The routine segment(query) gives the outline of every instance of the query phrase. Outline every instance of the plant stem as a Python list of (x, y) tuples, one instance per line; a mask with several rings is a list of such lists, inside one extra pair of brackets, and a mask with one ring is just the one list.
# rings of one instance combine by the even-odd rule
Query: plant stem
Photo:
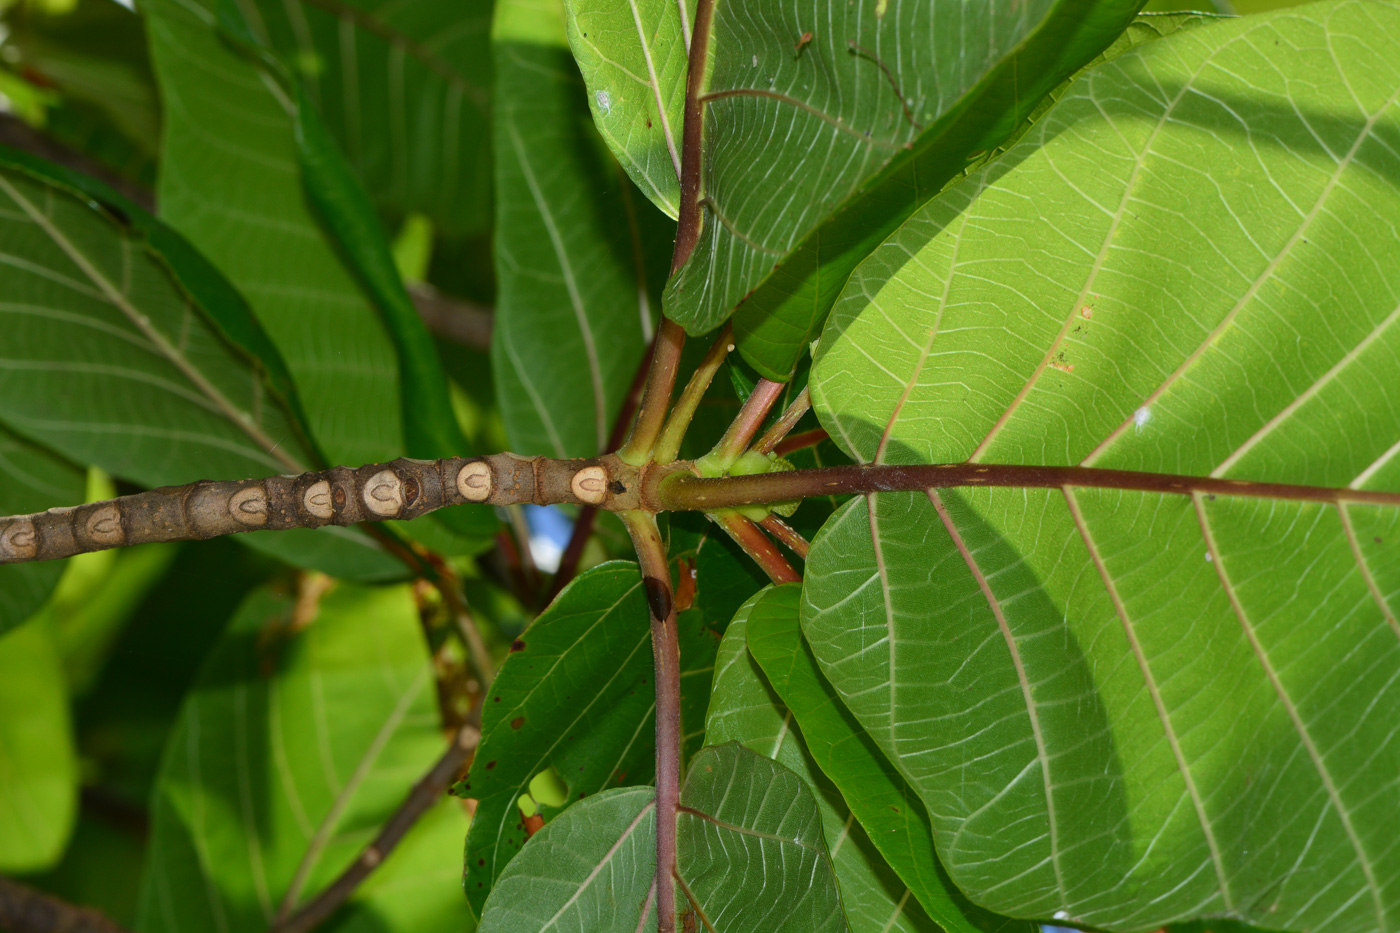
[(66, 933), (127, 933), (124, 929), (97, 911), (65, 902), (28, 886), (4, 877), (0, 877), (0, 928), (11, 933), (52, 933), (57, 930)]
[(724, 530), (765, 572), (773, 583), (778, 585), (800, 581), (801, 577), (786, 560), (773, 543), (753, 521), (737, 512), (728, 510), (721, 510), (710, 515)]
[(730, 425), (725, 434), (705, 459), (712, 462), (721, 469), (727, 469), (742, 455), (785, 388), (786, 384), (760, 378), (753, 391)]
[(780, 417), (753, 446), (752, 450), (765, 455), (773, 451), (792, 429), (811, 408), (810, 387), (805, 387), (789, 405)]
[(330, 917), (349, 897), (353, 892), (390, 854), (415, 823), (436, 803), (459, 776), (479, 742), (480, 732), (475, 725), (464, 725), (457, 732), (449, 747), (427, 773), (412, 789), (402, 804), (383, 825), (373, 841), (335, 881), (311, 900), (288, 915), (279, 917), (270, 928), (270, 933), (306, 933)]
[(672, 409), (653, 454), (653, 459), (660, 463), (668, 463), (675, 460), (698, 405), (728, 353), (733, 349), (731, 324), (727, 321), (720, 333), (693, 374)]
[(673, 275), (686, 263), (697, 244), (703, 224), (702, 215), (702, 175), (703, 89), (715, 0), (698, 0), (692, 37), (689, 47), (688, 66), (682, 134), (681, 196), (678, 213), (678, 225), (671, 270)]
[(672, 586), (665, 548), (653, 514), (645, 512), (625, 512), (620, 515), (632, 538), (639, 560), (650, 613), (654, 657), (656, 702), (656, 875), (658, 933), (676, 933), (676, 907), (674, 876), (677, 864), (676, 838), (680, 788), (682, 726), (681, 722), (680, 653)]
[(805, 560), (809, 554), (810, 545), (804, 537), (776, 514), (769, 514), (760, 524), (762, 528), (766, 530), (801, 558)]
[(818, 428), (785, 438), (775, 446), (774, 452), (781, 457), (798, 450), (814, 447), (828, 439), (828, 434), (824, 428)]
[(669, 320), (663, 320), (655, 341), (638, 415), (627, 440), (616, 455), (625, 462), (637, 466), (649, 461), (669, 408), (685, 338), (685, 333), (681, 326)]

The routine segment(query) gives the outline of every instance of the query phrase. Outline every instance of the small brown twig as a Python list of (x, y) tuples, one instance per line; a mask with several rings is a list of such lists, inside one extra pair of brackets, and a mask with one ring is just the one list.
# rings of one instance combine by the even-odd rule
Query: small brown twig
[(734, 347), (732, 340), (732, 325), (727, 321), (700, 364), (694, 372), (672, 409), (653, 453), (654, 460), (659, 463), (670, 463), (678, 456), (683, 440), (701, 400), (728, 354)]
[(773, 583), (778, 585), (800, 581), (801, 577), (781, 554), (773, 543), (753, 521), (737, 512), (729, 510), (721, 510), (709, 516), (763, 569)]
[(824, 428), (816, 428), (784, 439), (774, 447), (774, 452), (780, 457), (796, 451), (816, 446), (828, 439), (829, 435)]
[(327, 919), (346, 901), (353, 892), (389, 855), (412, 827), (442, 796), (455, 780), (460, 777), (479, 742), (480, 734), (478, 727), (469, 724), (461, 727), (448, 748), (427, 773), (414, 786), (405, 800), (383, 825), (373, 841), (334, 882), (309, 901), (293, 911), (284, 911), (270, 927), (270, 933), (307, 933)]
[(875, 63), (881, 69), (900, 102), (907, 122), (916, 130), (922, 129), (921, 124), (915, 119), (908, 103), (892, 71), (878, 55), (858, 44), (853, 40), (848, 40), (848, 46), (852, 53), (860, 55)]
[(742, 455), (785, 388), (786, 384), (760, 378), (749, 397), (731, 423), (725, 434), (705, 459), (713, 461), (720, 469), (726, 469)]
[(494, 316), (490, 308), (444, 294), (427, 283), (415, 282), (407, 286), (414, 306), (428, 330), (435, 335), (476, 350), (485, 351), (490, 349), (494, 320)]
[(649, 460), (665, 421), (676, 379), (686, 331), (679, 325), (668, 319), (662, 322), (654, 343), (638, 413), (627, 440), (618, 451), (618, 456), (625, 462), (637, 466)]
[(797, 397), (793, 400), (775, 423), (760, 438), (753, 446), (754, 451), (765, 455), (772, 452), (811, 408), (810, 387), (804, 387)]
[(788, 524), (776, 514), (771, 513), (759, 524), (799, 557), (806, 561), (810, 547), (809, 543), (802, 534)]
[(66, 902), (11, 879), (0, 876), (0, 929), (14, 933), (128, 933), (125, 929), (95, 910)]

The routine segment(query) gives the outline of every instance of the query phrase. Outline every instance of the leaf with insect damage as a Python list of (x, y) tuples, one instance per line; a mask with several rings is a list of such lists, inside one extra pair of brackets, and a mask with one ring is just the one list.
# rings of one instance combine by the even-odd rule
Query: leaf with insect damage
[(1250, 495), (1171, 494), (1100, 489), (972, 488), (875, 495), (846, 504), (812, 544), (801, 625), (826, 679), (928, 807), (943, 864), (969, 897), (1009, 915), (1064, 918), (1109, 929), (1142, 929), (1196, 916), (1229, 916), (1277, 929), (1377, 930), (1396, 925), (1400, 852), (1392, 844), (1400, 792), (1400, 677), (1400, 508), (1347, 502), (1347, 490), (1400, 490), (1400, 395), (1393, 374), (1400, 355), (1400, 188), (1400, 6), (1343, 2), (1201, 26), (1144, 45), (1088, 73), (1008, 152), (928, 204), (858, 269), (828, 323), (811, 376), (815, 406), (833, 437), (863, 462), (1075, 465), (1310, 485), (1341, 490), (1314, 503)]

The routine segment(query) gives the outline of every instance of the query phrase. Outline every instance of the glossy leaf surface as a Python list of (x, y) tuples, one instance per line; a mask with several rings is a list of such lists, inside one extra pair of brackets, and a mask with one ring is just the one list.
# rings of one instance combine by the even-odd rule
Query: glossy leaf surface
[[(106, 209), (66, 184), (66, 176), (32, 160), (15, 159), (0, 177), (0, 249), (8, 260), (0, 268), (6, 300), (2, 313), (10, 322), (0, 370), (0, 420), (64, 456), (147, 486), (188, 482), (191, 478), (239, 478), (305, 470), (312, 462), (289, 406), (275, 392), (278, 359), (236, 295), (171, 232), (114, 195)], [(346, 528), (258, 535), (257, 545), (296, 562), (356, 576), (393, 574), (395, 565), (360, 533)], [(229, 338), (266, 353), (266, 364), (257, 367)], [(192, 296), (220, 310), (219, 326), (210, 322)], [(46, 498), (35, 506), (57, 504)]]
[[(925, 494), (882, 494), (847, 504), (813, 544), (801, 625), (830, 684), (929, 807), (943, 864), (969, 896), (1002, 912), (1136, 930), (1195, 915), (1230, 915), (1276, 929), (1386, 930), (1400, 909), (1400, 856), (1390, 831), (1400, 796), (1400, 695), (1393, 673), (1400, 665), (1400, 509), (1253, 498), (1112, 491), (974, 488)], [(1393, 376), (1400, 353), (1400, 248), (1390, 232), (1400, 219), (1399, 6), (1345, 2), (1194, 28), (1142, 46), (1088, 74), (1005, 155), (928, 205), (857, 271), (828, 325), (811, 379), (820, 417), (851, 454), (865, 461), (1068, 464), (1384, 490), (1400, 489), (1400, 396)]]
[[(714, 929), (734, 933), (823, 933), (848, 930), (823, 840), (816, 800), (800, 777), (782, 766), (737, 744), (704, 748), (693, 760), (681, 792), (682, 812), (678, 819), (678, 872), (688, 894), (677, 892), (678, 913), (691, 912), (698, 929)], [(579, 803), (536, 835), (501, 879), (482, 916), (481, 933), (568, 931), (595, 933), (632, 933), (655, 914), (649, 893), (654, 872), (654, 810), (650, 788), (614, 790)]]
[[(308, 900), (357, 857), (386, 818), (401, 804), (411, 781), (424, 773), (443, 750), (430, 667), (408, 588), (369, 590), (342, 584), (323, 598), (309, 626), (292, 628), (293, 600), (260, 589), (249, 597), (218, 644), (184, 704), (156, 781), (151, 842), (136, 925), (146, 931), (220, 929), (235, 933), (265, 931), (274, 918)], [(342, 916), (348, 924), (374, 930), (377, 916), (398, 917), (428, 927), (466, 923), (469, 915), (452, 880), (464, 816), (450, 800), (434, 809), (353, 898)]]
[(566, 44), (562, 5), (556, 0), (503, 0), (497, 7), (493, 41), (497, 80), (494, 134), (497, 213), (495, 239), (498, 296), (492, 342), (493, 373), (511, 448), (524, 455), (543, 454), (558, 457), (594, 456), (602, 452), (651, 334), (671, 239), (667, 224), (639, 199), (598, 138), (584, 107), (585, 90)]
[[(567, 787), (569, 803), (620, 785), (651, 781), (654, 773), (654, 696), (651, 642), (646, 601), (636, 564), (613, 561), (588, 570), (569, 585), (515, 642), (491, 689), (482, 717), (483, 739), (468, 776), (454, 791), (479, 801), (466, 847), (465, 887), (468, 898), (479, 911), (498, 876), (525, 843), (526, 835), (517, 802), (538, 774), (552, 767)], [(692, 612), (681, 617), (682, 684), (694, 707), (707, 693), (717, 639)], [(686, 734), (699, 735), (704, 708), (687, 709)], [(545, 806), (539, 811), (547, 821), (559, 814), (559, 808)]]

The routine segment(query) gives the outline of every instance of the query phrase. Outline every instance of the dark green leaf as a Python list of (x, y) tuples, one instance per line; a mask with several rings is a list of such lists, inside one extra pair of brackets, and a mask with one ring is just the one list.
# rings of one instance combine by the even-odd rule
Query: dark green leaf
[[(81, 504), (84, 497), (84, 473), (71, 463), (11, 433), (0, 422), (0, 515), (23, 514), (60, 506)], [(24, 621), (42, 605), (57, 584), (66, 562), (16, 563), (0, 567), (0, 635)]]
[(496, 255), (498, 294), (492, 349), (493, 370), (511, 447), (520, 453), (572, 457), (603, 454), (618, 412), (652, 332), (660, 287), (666, 273), (673, 227), (641, 203), (593, 130), (584, 102), (585, 90), (565, 42), (562, 6), (557, 0), (505, 0), (497, 5), (494, 44), (498, 84), (494, 133), (497, 208)]
[[(494, 681), (482, 716), (483, 737), (468, 777), (454, 792), (479, 801), (467, 842), (465, 883), (468, 899), (479, 910), (501, 872), (525, 842), (524, 820), (516, 803), (536, 776), (552, 767), (567, 787), (569, 803), (620, 784), (646, 782), (654, 773), (654, 694), (648, 613), (639, 573), (634, 563), (611, 562), (591, 569), (574, 580), (517, 640)], [(717, 639), (692, 613), (681, 620), (684, 691), (703, 702), (687, 716), (687, 732), (699, 732)], [(562, 808), (545, 806), (539, 812), (548, 820)]]

